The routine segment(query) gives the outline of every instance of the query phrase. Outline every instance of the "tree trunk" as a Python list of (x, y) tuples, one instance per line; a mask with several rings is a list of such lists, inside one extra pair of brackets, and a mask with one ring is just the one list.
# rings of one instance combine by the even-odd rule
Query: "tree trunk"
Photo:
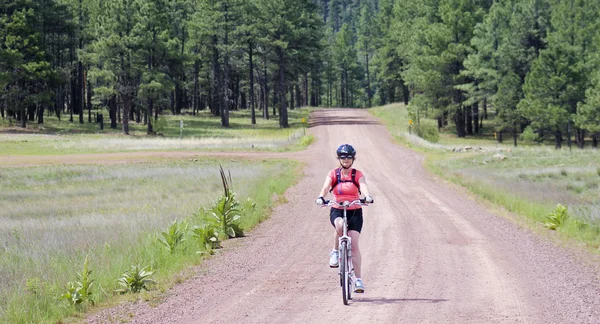
[(366, 65), (367, 83), (367, 100), (368, 108), (370, 108), (372, 104), (371, 101), (371, 96), (370, 79), (369, 62), (369, 58), (368, 51), (365, 55)]
[(484, 114), (483, 112), (483, 117), (486, 121), (488, 118), (487, 101), (487, 99), (484, 99), (483, 104), (483, 108)]
[(515, 122), (513, 125), (513, 137), (514, 147), (517, 147), (517, 126)]
[(255, 106), (254, 97), (254, 83), (253, 50), (253, 46), (252, 42), (249, 42), (249, 52), (248, 50), (249, 56), (249, 83), (250, 87), (249, 92), (250, 97), (251, 119), (251, 124), (254, 125), (256, 124)]
[(457, 137), (462, 138), (466, 137), (465, 127), (464, 108), (458, 103), (459, 104), (456, 110), (455, 114), (455, 118), (454, 118), (456, 126)]
[[(298, 83), (297, 82), (295, 86), (296, 102), (296, 107), (300, 107), (303, 106), (302, 99), (302, 93), (300, 89), (300, 84)], [(300, 80), (297, 81), (300, 82)]]
[(44, 122), (44, 118), (45, 104), (41, 104), (43, 105), (38, 105), (38, 110), (37, 114), (38, 124), (43, 124)]
[(151, 119), (153, 112), (153, 106), (154, 102), (152, 99), (148, 99), (147, 120), (147, 135), (154, 134), (154, 132), (152, 118)]
[(129, 135), (129, 120), (132, 102), (132, 95), (128, 93), (124, 93), (126, 94), (122, 94), (123, 110), (123, 118), (122, 122), (123, 132), (125, 135)]
[(467, 106), (466, 108), (465, 106), (466, 112), (465, 111), (466, 118), (466, 131), (467, 135), (473, 135), (473, 113), (472, 106)]
[(279, 64), (279, 94), (281, 99), (280, 106), (280, 114), (279, 123), (281, 128), (289, 128), (288, 119), (287, 108), (285, 94), (286, 85), (285, 74), (285, 59), (284, 55), (283, 48), (277, 46), (277, 52)]
[[(86, 84), (87, 98), (88, 118), (88, 122), (91, 123), (92, 121), (91, 117), (92, 105), (92, 89), (91, 85), (87, 79), (86, 77)], [(87, 74), (86, 72), (86, 76), (87, 78)]]
[(212, 39), (213, 53), (212, 60), (213, 80), (211, 90), (212, 95), (211, 98), (211, 110), (215, 116), (219, 116), (222, 108), (220, 97), (221, 99), (220, 91), (221, 87), (220, 80), (220, 68), (218, 60), (219, 55), (217, 45), (217, 37), (215, 34)]
[(585, 130), (583, 129), (577, 128), (576, 131), (576, 138), (577, 146), (581, 149), (583, 149), (585, 144)]
[(562, 146), (562, 133), (559, 131), (555, 131), (555, 147), (556, 149), (560, 149)]
[(26, 128), (27, 123), (26, 110), (26, 105), (23, 103), (19, 103), (19, 113), (20, 117), (21, 125), (22, 128)]
[(596, 134), (592, 136), (592, 146), (593, 148), (597, 148), (598, 146), (598, 139), (599, 135), (597, 134)]
[[(84, 91), (84, 80), (83, 65), (81, 61), (79, 61), (78, 64), (78, 71), (77, 94), (77, 103), (79, 115), (79, 123), (82, 124), (84, 123), (84, 113), (83, 100), (85, 92)], [(80, 51), (82, 48), (81, 39), (80, 41)]]
[(472, 118), (473, 122), (474, 130), (473, 130), (475, 134), (479, 134), (480, 133), (479, 120), (479, 106), (478, 102), (475, 102), (472, 106)]
[(113, 96), (109, 101), (109, 116), (111, 120), (111, 129), (116, 129), (117, 127), (117, 101), (116, 96)]
[(303, 106), (309, 106), (309, 89), (308, 91), (309, 84), (308, 77), (308, 73), (305, 73), (304, 76), (304, 95)]
[(263, 57), (264, 63), (263, 79), (264, 87), (264, 98), (263, 105), (264, 103), (263, 111), (263, 115), (264, 119), (268, 120), (269, 118), (269, 112), (268, 108), (269, 94), (268, 79), (267, 66), (268, 68), (267, 61), (267, 53), (265, 52)]
[(409, 104), (410, 97), (410, 93), (409, 88), (404, 82), (402, 82), (403, 94), (404, 104), (407, 105)]

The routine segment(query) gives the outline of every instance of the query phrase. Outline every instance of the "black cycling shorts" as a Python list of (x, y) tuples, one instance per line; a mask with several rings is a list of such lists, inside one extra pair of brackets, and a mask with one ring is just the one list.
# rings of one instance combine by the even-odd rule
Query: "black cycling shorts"
[[(349, 232), (351, 229), (360, 233), (363, 225), (363, 221), (362, 208), (356, 209), (347, 211), (348, 228)], [(343, 218), (343, 209), (331, 208), (330, 213), (330, 220), (331, 224), (335, 227), (335, 223), (334, 222), (336, 218), (341, 217)]]

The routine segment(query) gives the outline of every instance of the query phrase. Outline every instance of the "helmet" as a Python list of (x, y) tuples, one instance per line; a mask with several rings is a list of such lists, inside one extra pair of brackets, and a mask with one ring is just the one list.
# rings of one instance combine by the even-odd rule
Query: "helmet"
[(354, 158), (356, 154), (356, 150), (349, 144), (341, 144), (343, 145), (339, 146), (336, 152), (338, 157), (342, 156), (343, 155), (349, 155), (353, 157)]

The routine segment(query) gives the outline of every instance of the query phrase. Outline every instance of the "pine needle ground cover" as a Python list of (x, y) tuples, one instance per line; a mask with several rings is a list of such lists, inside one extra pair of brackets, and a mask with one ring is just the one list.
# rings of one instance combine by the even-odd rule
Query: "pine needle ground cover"
[[(596, 251), (600, 248), (600, 150), (569, 148), (557, 150), (550, 146), (526, 146), (512, 147), (512, 142), (498, 145), (489, 139), (465, 140), (455, 138), (450, 141), (445, 140), (446, 135), (442, 135), (439, 143), (431, 143), (408, 132), (408, 112), (404, 105), (397, 104), (374, 108), (370, 110), (375, 116), (379, 117), (398, 141), (424, 154), (427, 158), (425, 166), (440, 176), (465, 187), (477, 195), (531, 221), (530, 226), (535, 228), (543, 226), (559, 206), (567, 206), (567, 220), (555, 229), (566, 239), (573, 239)], [(473, 146), (476, 141), (479, 145)]]
[[(165, 289), (176, 274), (189, 265), (199, 263), (202, 255), (197, 253), (201, 248), (194, 239), (189, 239), (169, 253), (158, 239), (175, 220), (182, 221), (195, 218), (203, 206), (208, 207), (223, 194), (219, 165), (231, 176), (231, 189), (243, 204), (248, 198), (256, 205), (246, 210), (240, 225), (245, 231), (265, 218), (274, 202), (273, 197), (279, 196), (298, 179), (298, 163), (287, 161), (239, 161), (203, 159), (199, 161), (160, 162), (110, 165), (74, 165), (20, 168), (0, 168), (0, 249), (0, 323), (53, 323), (87, 306), (76, 283), (92, 282), (89, 298), (96, 303), (113, 298), (119, 276), (132, 267), (146, 274), (153, 272), (159, 289)], [(72, 304), (63, 300), (62, 295), (68, 296)]]

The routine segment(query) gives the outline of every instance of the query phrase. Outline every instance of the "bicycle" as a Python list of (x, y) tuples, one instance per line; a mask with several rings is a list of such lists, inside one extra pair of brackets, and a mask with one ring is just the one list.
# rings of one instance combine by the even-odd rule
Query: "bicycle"
[(338, 246), (340, 284), (342, 288), (343, 305), (348, 305), (349, 300), (351, 300), (352, 287), (354, 280), (354, 269), (352, 264), (351, 247), (351, 239), (348, 235), (347, 212), (347, 208), (354, 205), (368, 206), (364, 198), (351, 201), (344, 201), (341, 203), (331, 200), (324, 201), (323, 207), (330, 206), (338, 206), (343, 208), (343, 219), (344, 223), (343, 228), (343, 235), (339, 237), (339, 248)]

